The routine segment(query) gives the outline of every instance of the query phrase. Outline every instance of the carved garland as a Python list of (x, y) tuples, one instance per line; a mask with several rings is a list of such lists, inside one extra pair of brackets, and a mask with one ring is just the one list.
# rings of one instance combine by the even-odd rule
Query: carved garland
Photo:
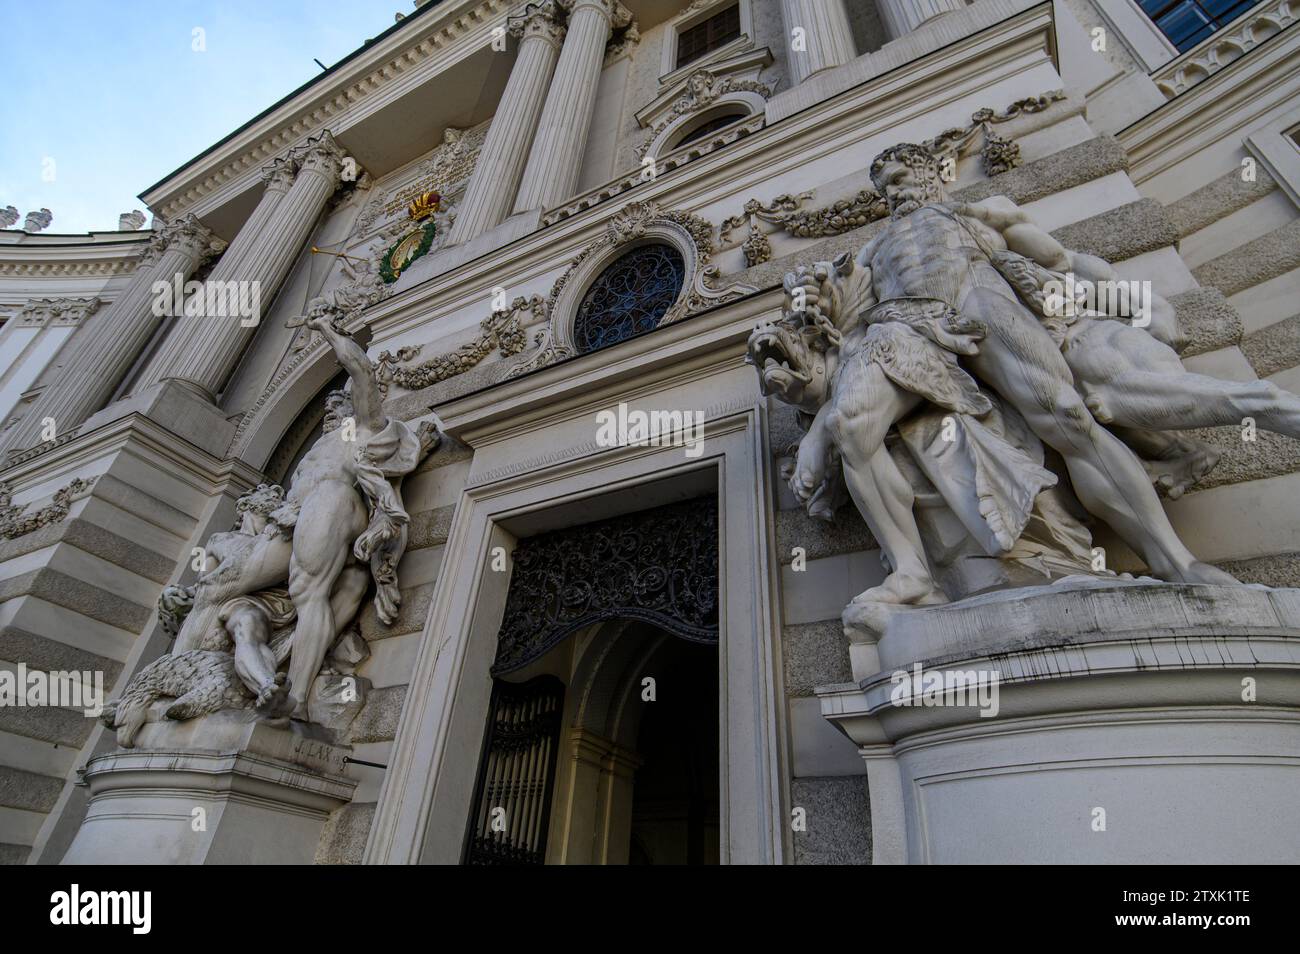
[[(480, 323), (482, 333), (475, 339), (450, 352), (439, 355), (413, 367), (403, 366), (419, 356), (425, 346), (413, 345), (381, 353), (375, 363), (378, 378), (384, 392), (391, 383), (410, 391), (419, 390), (468, 371), (475, 367), (495, 348), (504, 359), (524, 351), (527, 343), (526, 326), (546, 317), (546, 305), (539, 294), (529, 298), (517, 297), (508, 308), (495, 311)], [(523, 318), (524, 313), (531, 314), (531, 321), (525, 322)]]
[(72, 501), (83, 495), (91, 486), (95, 478), (88, 479), (76, 478), (55, 492), (51, 503), (31, 513), (24, 516), (25, 506), (15, 506), (11, 504), (12, 494), (7, 484), (0, 482), (0, 538), (12, 539), (31, 533), (46, 526), (60, 522), (68, 515)]
[[(795, 196), (783, 194), (765, 204), (756, 199), (747, 200), (741, 214), (726, 219), (720, 226), (720, 239), (726, 241), (734, 229), (748, 224), (748, 234), (741, 247), (749, 267), (769, 261), (773, 255), (770, 241), (758, 222), (765, 222), (798, 238), (822, 238), (851, 231), (889, 215), (887, 200), (872, 188), (865, 188), (852, 197), (821, 208), (807, 209), (803, 205), (814, 196), (811, 191)], [(985, 173), (991, 177), (1018, 167), (1021, 162), (1019, 145), (998, 135), (992, 127), (1024, 114), (1041, 112), (1067, 97), (1060, 90), (1038, 96), (1019, 100), (1000, 112), (987, 108), (976, 110), (968, 127), (950, 129), (921, 144), (943, 164), (947, 159), (949, 168), (955, 168), (955, 162), (982, 133), (981, 159)]]

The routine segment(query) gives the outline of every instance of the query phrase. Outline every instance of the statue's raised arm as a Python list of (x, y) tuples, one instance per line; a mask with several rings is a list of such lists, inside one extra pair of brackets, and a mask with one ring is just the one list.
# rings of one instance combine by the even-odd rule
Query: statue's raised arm
[(348, 374), (351, 382), (351, 398), (355, 419), (359, 429), (372, 433), (382, 431), (388, 421), (382, 410), (382, 398), (376, 373), (367, 353), (344, 328), (345, 309), (327, 299), (319, 297), (310, 303), (305, 317), (289, 323), (290, 327), (301, 324), (320, 333), (333, 350), (340, 364)]

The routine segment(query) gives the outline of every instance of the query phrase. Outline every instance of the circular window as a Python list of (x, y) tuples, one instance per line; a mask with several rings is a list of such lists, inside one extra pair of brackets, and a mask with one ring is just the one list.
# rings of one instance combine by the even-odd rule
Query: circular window
[(578, 308), (573, 327), (574, 342), (579, 353), (588, 353), (654, 328), (677, 299), (684, 281), (684, 261), (679, 251), (668, 244), (648, 244), (634, 248), (606, 267), (589, 287)]

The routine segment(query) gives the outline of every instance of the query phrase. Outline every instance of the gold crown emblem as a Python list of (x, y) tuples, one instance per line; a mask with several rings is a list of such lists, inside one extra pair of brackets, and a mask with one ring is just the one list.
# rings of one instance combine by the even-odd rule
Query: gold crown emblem
[(417, 196), (408, 206), (409, 217), (414, 221), (422, 221), (437, 212), (440, 205), (441, 197), (438, 192), (426, 191)]

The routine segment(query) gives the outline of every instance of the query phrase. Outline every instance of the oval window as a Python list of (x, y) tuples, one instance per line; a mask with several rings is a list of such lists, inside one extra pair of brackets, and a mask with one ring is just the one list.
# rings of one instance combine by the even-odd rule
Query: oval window
[(637, 246), (605, 268), (588, 288), (578, 308), (573, 327), (573, 338), (579, 353), (587, 353), (613, 344), (655, 327), (677, 299), (684, 281), (684, 262), (679, 250), (669, 245), (660, 243)]

